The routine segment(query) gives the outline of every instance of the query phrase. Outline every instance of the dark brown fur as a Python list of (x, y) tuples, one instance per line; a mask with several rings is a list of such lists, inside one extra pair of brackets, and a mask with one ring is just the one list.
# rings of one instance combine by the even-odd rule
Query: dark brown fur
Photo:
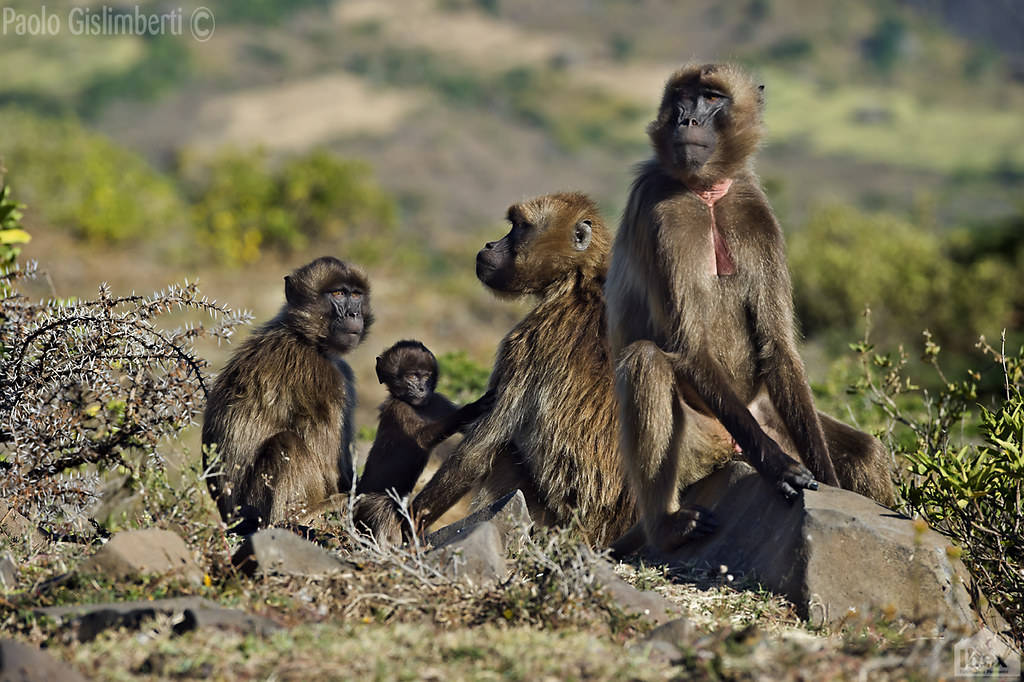
[[(224, 521), (245, 519), (247, 528), (296, 519), (331, 496), (350, 490), (352, 471), (351, 447), (356, 396), (352, 371), (341, 356), (363, 340), (373, 320), (369, 302), (369, 284), (363, 272), (336, 259), (326, 257), (315, 260), (285, 278), (286, 303), (279, 314), (251, 335), (233, 355), (213, 386), (205, 413), (202, 438), (204, 446), (217, 445), (220, 472), (207, 481)], [(339, 313), (338, 305), (359, 308), (351, 314)], [(340, 292), (340, 288), (359, 290), (358, 298)]]
[[(854, 489), (887, 503), (893, 500), (884, 452), (874, 439), (831, 419), (825, 420), (832, 446), (845, 448), (832, 459), (796, 347), (791, 290), (782, 233), (749, 163), (761, 137), (761, 90), (738, 68), (728, 65), (685, 66), (669, 79), (657, 118), (648, 129), (656, 156), (639, 168), (616, 240), (606, 288), (611, 345), (617, 358), (616, 385), (622, 412), (622, 449), (649, 541), (665, 549), (691, 538), (691, 515), (677, 506), (677, 489), (702, 477), (728, 453), (702, 451), (694, 447), (697, 413), (715, 417), (727, 428), (753, 465), (791, 498), (800, 488), (815, 487), (811, 475), (825, 483), (849, 482)], [(712, 248), (709, 210), (694, 193), (728, 177), (734, 183), (714, 207), (715, 222), (735, 265), (735, 274), (717, 275), (707, 269)], [(763, 393), (805, 467), (788, 456), (764, 432), (747, 406)], [(723, 92), (732, 102), (713, 117), (713, 131), (686, 115), (686, 92)], [(687, 133), (702, 131), (718, 140), (708, 158), (680, 142)], [(700, 159), (699, 165), (679, 162), (682, 147)], [(838, 477), (833, 463), (843, 466)]]
[(488, 244), (478, 255), (478, 277), (499, 295), (507, 297), (536, 296), (537, 304), (501, 342), (489, 384), (498, 397), (493, 412), (476, 423), (456, 450), (415, 499), (414, 508), (425, 524), (433, 522), (465, 493), (476, 487), (475, 507), (484, 506), (517, 487), (523, 490), (537, 522), (564, 524), (577, 518), (594, 543), (606, 543), (627, 529), (635, 521), (633, 505), (617, 450), (618, 422), (612, 383), (612, 363), (605, 330), (603, 287), (611, 238), (592, 201), (580, 193), (546, 195), (509, 208), (508, 218), (514, 227), (503, 240)]
[(399, 499), (411, 493), (433, 450), (436, 446), (484, 414), (493, 404), (493, 393), (488, 393), (478, 400), (459, 409), (444, 396), (434, 390), (438, 379), (438, 367), (434, 355), (419, 341), (400, 341), (377, 358), (377, 374), (381, 383), (387, 385), (390, 396), (380, 407), (378, 431), (357, 486), (358, 499), (355, 506), (356, 527), (364, 527), (380, 542), (396, 544), (412, 529), (404, 527), (396, 502), (387, 492), (392, 490)]

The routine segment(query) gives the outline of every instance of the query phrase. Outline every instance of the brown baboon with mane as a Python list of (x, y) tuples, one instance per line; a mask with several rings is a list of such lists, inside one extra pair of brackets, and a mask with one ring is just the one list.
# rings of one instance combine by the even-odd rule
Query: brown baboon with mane
[(286, 302), (279, 314), (251, 335), (233, 355), (215, 381), (204, 415), (203, 446), (217, 445), (219, 472), (207, 481), (224, 521), (240, 521), (237, 532), (250, 532), (260, 526), (298, 519), (333, 495), (349, 491), (352, 478), (351, 446), (356, 395), (352, 370), (341, 357), (363, 341), (373, 321), (368, 280), (360, 270), (333, 257), (321, 257), (285, 276)]
[[(691, 538), (695, 520), (704, 512), (679, 507), (677, 489), (702, 477), (715, 465), (716, 453), (695, 447), (696, 415), (714, 416), (729, 432), (748, 460), (790, 500), (819, 482), (844, 486), (890, 505), (893, 498), (888, 457), (878, 440), (816, 412), (796, 345), (791, 287), (781, 231), (749, 162), (761, 138), (762, 89), (737, 67), (729, 65), (689, 65), (674, 73), (667, 82), (656, 120), (647, 128), (656, 156), (639, 167), (615, 242), (606, 287), (610, 340), (616, 362), (616, 388), (621, 409), (622, 451), (648, 542), (667, 550)], [(767, 436), (748, 406), (752, 404), (777, 434), (790, 442), (792, 458)]]
[(387, 492), (392, 490), (400, 499), (410, 494), (436, 446), (483, 415), (493, 406), (494, 394), (490, 391), (476, 401), (459, 408), (442, 394), (435, 391), (439, 373), (435, 356), (419, 341), (403, 340), (386, 349), (376, 360), (376, 371), (379, 382), (386, 385), (390, 395), (381, 405), (378, 430), (357, 485), (358, 500), (355, 505), (354, 519), (357, 526), (367, 529), (380, 543), (398, 544), (412, 529), (404, 526), (395, 501)]
[(618, 453), (618, 418), (613, 390), (613, 368), (607, 340), (603, 289), (611, 238), (593, 202), (581, 193), (558, 193), (510, 206), (507, 216), (512, 228), (503, 239), (486, 244), (477, 256), (477, 277), (501, 298), (535, 297), (537, 305), (502, 339), (489, 383), (497, 398), (493, 410), (474, 425), (466, 437), (414, 500), (413, 509), (420, 521), (429, 525), (471, 489), (478, 489), (473, 505), (480, 508), (517, 488), (523, 490), (535, 522), (562, 525), (577, 518), (593, 543), (602, 545), (617, 537), (635, 522), (634, 505)]

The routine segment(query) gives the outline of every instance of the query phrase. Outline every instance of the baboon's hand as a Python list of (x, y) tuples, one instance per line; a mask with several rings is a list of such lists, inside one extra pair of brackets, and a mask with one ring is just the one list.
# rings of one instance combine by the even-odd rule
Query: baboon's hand
[(762, 451), (761, 466), (759, 470), (771, 480), (775, 480), (776, 486), (789, 503), (793, 503), (796, 499), (800, 497), (803, 489), (818, 490), (818, 484), (813, 475), (801, 462), (795, 460), (782, 451), (774, 441), (768, 440)]
[(690, 505), (665, 515), (659, 524), (657, 532), (657, 537), (653, 539), (655, 546), (662, 551), (672, 551), (687, 542), (699, 539), (712, 533), (718, 528), (718, 522), (713, 513), (706, 508), (696, 505)]
[(777, 483), (777, 487), (789, 503), (793, 503), (796, 499), (802, 495), (802, 490), (818, 490), (818, 483), (811, 472), (801, 463), (791, 460), (782, 471)]

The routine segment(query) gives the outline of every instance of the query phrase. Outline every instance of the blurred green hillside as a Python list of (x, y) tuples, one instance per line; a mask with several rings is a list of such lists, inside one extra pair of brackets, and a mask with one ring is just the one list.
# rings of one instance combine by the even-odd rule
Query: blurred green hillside
[[(798, 311), (809, 340), (824, 351), (811, 374), (823, 377), (825, 362), (862, 333), (860, 311), (870, 305), (881, 339), (914, 346), (927, 326), (946, 347), (967, 352), (979, 333), (1020, 339), (1024, 306), (1020, 274), (1024, 259), (1024, 95), (1019, 44), (991, 39), (985, 25), (961, 25), (935, 3), (751, 0), (672, 2), (668, 0), (461, 0), (213, 2), (217, 30), (205, 43), (189, 36), (188, 17), (197, 3), (184, 4), (184, 36), (5, 35), (0, 44), (0, 154), (34, 237), (23, 256), (40, 259), (61, 295), (89, 293), (101, 279), (123, 288), (145, 290), (175, 278), (201, 276), (207, 293), (268, 317), (281, 302), (280, 276), (313, 255), (329, 252), (364, 263), (374, 281), (379, 323), (356, 366), (398, 337), (418, 336), (441, 352), (463, 349), (482, 364), (522, 307), (494, 303), (473, 278), (472, 253), (503, 230), (500, 219), (509, 202), (562, 188), (584, 190), (598, 199), (613, 224), (625, 199), (633, 165), (648, 154), (644, 131), (669, 71), (688, 59), (743, 61), (766, 83), (768, 137), (757, 166), (791, 242)], [(994, 28), (1021, 21), (999, 3), (980, 3)], [(48, 10), (66, 16), (71, 3), (55, 3)], [(370, 405), (377, 398), (371, 373), (366, 375)], [(37, 5), (13, 3), (19, 13), (39, 12)]]

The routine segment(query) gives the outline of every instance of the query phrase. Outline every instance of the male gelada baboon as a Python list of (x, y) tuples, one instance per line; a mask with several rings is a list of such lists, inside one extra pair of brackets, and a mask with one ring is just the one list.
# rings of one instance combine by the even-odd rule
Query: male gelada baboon
[(433, 448), (484, 414), (493, 406), (494, 394), (489, 392), (474, 402), (458, 408), (442, 394), (435, 392), (438, 376), (438, 365), (435, 357), (420, 341), (406, 340), (397, 343), (384, 351), (376, 360), (376, 371), (379, 382), (387, 386), (390, 396), (380, 407), (378, 431), (357, 486), (358, 499), (355, 505), (355, 520), (358, 527), (365, 527), (381, 542), (397, 544), (411, 528), (403, 527), (397, 505), (387, 491), (393, 491), (400, 498), (410, 495), (427, 462)]
[(481, 507), (517, 488), (523, 490), (535, 522), (563, 525), (577, 518), (593, 543), (605, 544), (635, 523), (634, 507), (617, 450), (618, 417), (613, 394), (613, 369), (606, 335), (603, 287), (611, 239), (594, 203), (578, 192), (543, 196), (509, 208), (510, 232), (499, 241), (489, 243), (477, 254), (477, 277), (500, 297), (535, 296), (537, 305), (502, 339), (489, 383), (497, 398), (493, 410), (474, 425), (457, 448), (414, 500), (413, 508), (419, 521), (429, 525), (472, 488), (479, 488), (472, 506)]
[[(697, 415), (712, 415), (719, 420), (754, 467), (791, 499), (820, 482), (849, 488), (889, 505), (893, 500), (886, 453), (877, 440), (815, 411), (804, 370), (796, 348), (791, 288), (781, 231), (749, 163), (761, 136), (762, 89), (732, 65), (685, 66), (669, 78), (656, 119), (648, 128), (656, 156), (639, 167), (615, 242), (606, 287), (610, 340), (616, 362), (616, 389), (621, 409), (623, 458), (630, 475), (647, 539), (658, 548), (669, 549), (690, 538), (696, 510), (678, 508), (677, 489), (705, 475), (723, 452), (699, 448)], [(791, 459), (764, 431), (747, 406), (756, 401), (757, 413), (793, 446)]]
[(357, 346), (365, 337), (373, 321), (368, 280), (360, 270), (333, 257), (321, 257), (285, 276), (286, 302), (281, 311), (240, 346), (216, 380), (205, 411), (202, 438), (204, 446), (216, 444), (219, 457), (219, 473), (207, 481), (224, 521), (243, 519), (247, 528), (298, 518), (331, 495), (350, 490), (352, 472), (351, 445), (356, 397), (352, 371), (342, 356)]

